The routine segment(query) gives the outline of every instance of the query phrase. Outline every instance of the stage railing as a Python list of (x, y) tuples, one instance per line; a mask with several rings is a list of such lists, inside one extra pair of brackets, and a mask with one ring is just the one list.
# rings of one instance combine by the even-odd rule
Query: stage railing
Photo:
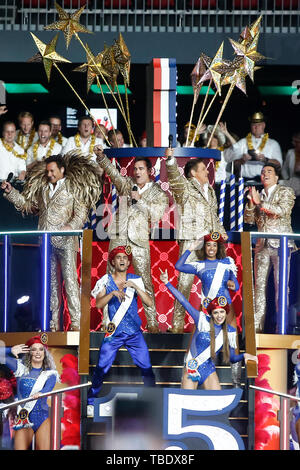
[(58, 232), (41, 231), (37, 230), (29, 231), (22, 231), (0, 232), (0, 244), (2, 244), (3, 273), (0, 274), (3, 279), (2, 294), (3, 304), (1, 308), (1, 312), (3, 316), (3, 333), (7, 332), (9, 296), (9, 285), (10, 269), (9, 256), (11, 240), (13, 239), (13, 244), (18, 245), (17, 239), (22, 240), (22, 245), (27, 245), (24, 242), (29, 236), (40, 237), (41, 257), (42, 266), (41, 270), (42, 278), (41, 320), (40, 331), (48, 331), (47, 327), (48, 319), (50, 295), (50, 275), (49, 271), (50, 261), (50, 240), (51, 236), (76, 236), (80, 237), (82, 241), (81, 248), (81, 282), (80, 286), (81, 292), (80, 300), (81, 304), (81, 312), (79, 338), (78, 365), (78, 370), (79, 374), (87, 374), (89, 369), (89, 344), (90, 322), (90, 303), (91, 281), (92, 253), (93, 230), (78, 230)]
[(250, 232), (251, 241), (258, 238), (269, 239), (280, 239), (280, 246), (278, 251), (279, 259), (279, 272), (278, 301), (277, 324), (277, 333), (283, 335), (287, 334), (288, 320), (288, 280), (289, 258), (289, 249), (288, 244), (289, 240), (300, 240), (300, 234), (292, 233), (276, 233), (254, 232)]
[[(256, 341), (254, 321), (254, 307), (253, 290), (252, 259), (251, 232), (241, 232), (241, 249), (243, 270), (242, 271), (242, 279), (243, 285), (242, 289), (243, 307), (244, 328), (245, 344), (246, 350), (248, 354), (256, 355)], [(257, 364), (252, 361), (248, 361), (246, 365), (247, 377), (250, 378), (254, 378), (258, 376)]]
[[(90, 386), (92, 382), (87, 382), (87, 383), (64, 388), (56, 390), (46, 393), (42, 393), (36, 400), (46, 397), (51, 397), (50, 417), (51, 421), (50, 440), (50, 450), (60, 450), (61, 438), (61, 419), (62, 415), (61, 411), (62, 407), (62, 394), (71, 391), (84, 388)], [(4, 405), (0, 405), (0, 418), (2, 412), (13, 407), (19, 406), (34, 400), (30, 397), (23, 399), (9, 403)]]
[[(289, 268), (288, 255), (289, 250), (288, 243), (289, 239), (296, 240), (300, 240), (300, 234), (290, 233), (284, 233), (246, 232), (241, 232), (241, 245), (243, 270), (242, 274), (243, 284), (243, 308), (246, 349), (248, 353), (256, 355), (256, 339), (254, 319), (254, 283), (253, 274), (252, 251), (252, 243), (257, 238), (261, 238), (280, 239), (279, 258), (279, 279), (278, 294), (277, 333), (283, 335), (287, 334), (288, 320), (288, 278), (287, 273)], [(247, 377), (257, 377), (257, 365), (250, 361), (247, 365)]]
[(290, 402), (291, 400), (300, 402), (300, 397), (298, 397), (280, 392), (279, 392), (261, 387), (250, 385), (249, 388), (253, 390), (261, 391), (266, 393), (279, 396), (280, 400), (280, 408), (278, 411), (278, 415), (277, 417), (280, 424), (280, 450), (290, 450)]
[[(243, 27), (256, 19), (259, 14), (263, 15), (262, 28), (262, 33), (296, 33), (300, 31), (299, 7), (298, 0), (63, 0), (58, 3), (66, 10), (75, 10), (86, 4), (86, 8), (81, 17), (81, 23), (93, 32), (176, 32), (239, 33)], [(44, 26), (57, 20), (57, 13), (51, 0), (0, 0), (0, 29), (29, 31), (42, 30)]]

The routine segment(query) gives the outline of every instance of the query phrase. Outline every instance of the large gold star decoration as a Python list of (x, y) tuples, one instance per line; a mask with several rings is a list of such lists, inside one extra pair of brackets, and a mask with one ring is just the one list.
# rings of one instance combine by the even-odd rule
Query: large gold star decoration
[(117, 64), (119, 68), (120, 73), (121, 73), (126, 84), (129, 86), (130, 76), (130, 65), (131, 55), (129, 51), (121, 33), (120, 32), (118, 40), (115, 40), (113, 45), (112, 48), (114, 56), (115, 61)]
[[(194, 93), (194, 98), (197, 99), (199, 95), (202, 84), (203, 83), (199, 83), (202, 76), (205, 74), (206, 70), (206, 66), (204, 61), (204, 57), (201, 55), (198, 59), (191, 73), (191, 81)], [(211, 60), (209, 57), (208, 60), (209, 58), (211, 62)]]
[(101, 52), (95, 56), (92, 53), (88, 45), (86, 43), (86, 50), (87, 62), (74, 69), (74, 71), (79, 72), (87, 72), (87, 91), (88, 93), (94, 81), (97, 76), (102, 75), (108, 77), (110, 76), (102, 66), (103, 56)]
[(204, 81), (212, 79), (213, 80), (217, 90), (218, 94), (221, 95), (221, 78), (222, 78), (221, 74), (218, 70), (218, 69), (223, 63), (223, 48), (224, 44), (223, 41), (217, 52), (215, 56), (212, 60), (208, 68), (204, 74), (199, 80), (199, 84), (204, 82)]
[(246, 78), (248, 74), (243, 65), (238, 66), (240, 65), (237, 63), (235, 65), (234, 60), (228, 67), (228, 71), (225, 75), (222, 81), (222, 85), (233, 84), (238, 88), (245, 94), (246, 94)]
[(114, 55), (113, 48), (112, 46), (108, 47), (105, 43), (103, 52), (102, 65), (109, 78), (109, 81), (112, 91), (114, 91), (117, 82), (117, 78), (119, 73), (119, 67), (115, 60)]
[(55, 2), (55, 7), (59, 15), (59, 19), (55, 22), (49, 25), (44, 27), (45, 30), (58, 30), (63, 31), (66, 42), (66, 46), (68, 49), (73, 34), (80, 32), (83, 33), (87, 33), (92, 34), (92, 32), (87, 29), (79, 23), (79, 19), (82, 13), (85, 8), (85, 5), (72, 14), (69, 14), (66, 12)]
[(58, 37), (58, 34), (53, 38), (49, 44), (45, 44), (32, 33), (31, 34), (39, 51), (34, 57), (28, 60), (30, 61), (43, 62), (43, 63), (48, 80), (49, 82), (53, 63), (60, 62), (70, 63), (71, 62), (58, 54), (55, 50)]
[(244, 63), (245, 68), (248, 74), (252, 81), (254, 80), (254, 68), (256, 63), (264, 59), (265, 57), (256, 51), (258, 39), (259, 34), (258, 32), (253, 39), (248, 45), (244, 45), (238, 42), (231, 39), (230, 40), (232, 46), (236, 55), (243, 57)]

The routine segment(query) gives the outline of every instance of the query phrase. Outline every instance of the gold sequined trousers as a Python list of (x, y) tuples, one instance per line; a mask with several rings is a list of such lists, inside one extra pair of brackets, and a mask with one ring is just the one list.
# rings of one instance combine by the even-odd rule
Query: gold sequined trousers
[[(150, 246), (142, 247), (136, 245), (125, 239), (111, 239), (109, 246), (109, 252), (118, 246), (130, 246), (132, 251), (132, 262), (134, 273), (142, 278), (145, 288), (145, 290), (150, 296), (153, 301), (153, 306), (150, 307), (143, 304), (143, 306), (147, 321), (147, 327), (149, 330), (153, 328), (158, 328), (158, 322), (156, 318), (157, 314), (155, 304), (155, 297), (151, 274), (151, 269)], [(107, 309), (105, 309), (103, 313), (103, 323), (106, 324), (108, 323)], [(107, 264), (107, 272), (112, 274), (113, 269), (109, 262)]]
[(71, 248), (66, 248), (62, 249), (52, 246), (51, 259), (51, 289), (50, 308), (52, 315), (50, 323), (50, 330), (60, 330), (60, 316), (62, 300), (62, 284), (64, 280), (68, 307), (71, 320), (71, 324), (73, 328), (79, 328), (81, 311), (80, 304), (80, 293), (77, 276), (76, 263), (76, 259), (77, 253)]
[[(184, 333), (185, 315), (185, 308), (175, 299), (174, 305), (174, 309), (172, 325), (172, 333)], [(177, 288), (184, 296), (188, 301), (189, 299), (191, 290), (194, 280), (195, 275), (186, 273), (180, 272), (178, 276), (178, 281)], [(185, 240), (179, 242), (179, 258), (190, 247), (191, 240)], [(195, 251), (192, 251), (188, 258), (187, 257), (186, 263), (191, 262), (198, 260), (198, 258)]]
[[(274, 277), (275, 299), (276, 310), (278, 313), (278, 297), (279, 275), (279, 262), (278, 249), (267, 246), (264, 246), (260, 251), (255, 254), (254, 262), (255, 282), (255, 328), (256, 332), (263, 332), (266, 314), (267, 299), (266, 299), (268, 280), (271, 268), (273, 266)], [(288, 271), (287, 275), (288, 277), (287, 284), (289, 279), (290, 263), (290, 255), (288, 258)]]

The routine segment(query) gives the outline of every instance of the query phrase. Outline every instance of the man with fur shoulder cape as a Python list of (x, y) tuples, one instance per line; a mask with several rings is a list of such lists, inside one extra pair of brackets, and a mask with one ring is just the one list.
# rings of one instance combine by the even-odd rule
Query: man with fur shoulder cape
[[(27, 173), (23, 192), (21, 193), (12, 187), (10, 183), (4, 181), (1, 186), (4, 191), (4, 197), (14, 204), (16, 209), (26, 214), (35, 214), (39, 216), (38, 230), (52, 231), (80, 230), (87, 219), (89, 210), (95, 206), (100, 197), (102, 186), (101, 169), (86, 157), (75, 151), (67, 153), (64, 157), (60, 155), (54, 155), (35, 163)], [(51, 312), (50, 331), (56, 331), (60, 330), (60, 311), (62, 295), (62, 281), (64, 281), (71, 322), (70, 331), (78, 331), (80, 324), (80, 295), (77, 277), (76, 264), (76, 257), (78, 249), (78, 238), (73, 236), (51, 236), (51, 291), (50, 308)]]

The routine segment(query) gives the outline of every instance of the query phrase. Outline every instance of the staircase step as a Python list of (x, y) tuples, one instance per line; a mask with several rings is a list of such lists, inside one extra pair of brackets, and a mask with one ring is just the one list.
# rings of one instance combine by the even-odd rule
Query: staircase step
[[(155, 334), (147, 333), (143, 333), (144, 338), (149, 349), (153, 348), (161, 350), (170, 349), (177, 350), (186, 351), (188, 347), (191, 335), (190, 333), (177, 334), (167, 333), (161, 333)], [(104, 333), (98, 332), (90, 332), (90, 348), (99, 348), (102, 341), (104, 337)]]
[[(185, 356), (190, 343), (191, 333), (178, 334), (166, 333), (156, 334), (142, 333), (148, 347), (157, 387), (169, 388), (174, 387), (180, 389)], [(120, 386), (127, 388), (144, 386), (139, 368), (135, 366), (129, 353), (123, 346), (117, 353), (114, 363), (105, 378), (99, 397), (108, 395), (113, 387)], [(86, 389), (82, 393), (84, 430), (85, 436), (84, 448), (90, 450), (104, 448), (107, 430), (104, 423), (94, 423), (92, 418), (87, 418), (84, 403), (86, 403)], [(233, 411), (229, 418), (232, 426), (236, 429), (243, 439), (246, 449), (248, 441), (248, 407), (247, 392), (245, 388), (246, 377), (244, 365), (241, 372), (241, 386), (243, 390), (243, 394), (239, 404)], [(104, 333), (93, 331), (90, 335), (90, 361), (89, 374), (84, 380), (92, 380), (93, 372), (98, 359), (99, 349), (104, 337)], [(231, 366), (223, 364), (220, 358), (216, 365), (217, 372), (222, 389), (228, 389), (233, 388)]]

